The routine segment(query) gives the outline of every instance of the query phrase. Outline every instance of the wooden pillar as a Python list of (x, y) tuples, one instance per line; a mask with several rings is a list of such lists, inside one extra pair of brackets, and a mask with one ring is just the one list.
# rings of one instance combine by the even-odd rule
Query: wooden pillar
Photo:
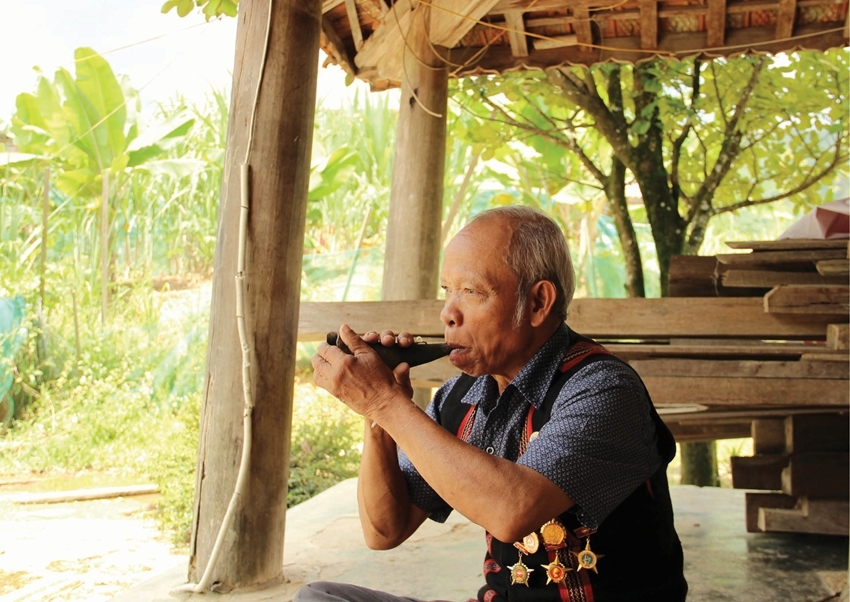
[(267, 55), (265, 45), (269, 0), (241, 0), (239, 8), (236, 52), (213, 286), (205, 391), (197, 476), (189, 580), (197, 583), (204, 573), (236, 481), (243, 441), (242, 354), (237, 326), (235, 282), (240, 214), (240, 166), (245, 160), (252, 111), (263, 55), (266, 59), (258, 100), (250, 165), (250, 199), (245, 266), (245, 317), (251, 355), (250, 375), (254, 400), (252, 450), (249, 477), (210, 580), (221, 591), (265, 583), (282, 576), (283, 550), (302, 255), (317, 80), (321, 0), (275, 0)]
[[(382, 294), (382, 300), (401, 300), (434, 299), (438, 290), (446, 135), (446, 122), (448, 87), (448, 74), (445, 64), (433, 52), (426, 37), (427, 7), (420, 4), (415, 10), (403, 49), (404, 65), (389, 214)], [(416, 393), (416, 401), (421, 405), (428, 396), (428, 390)]]

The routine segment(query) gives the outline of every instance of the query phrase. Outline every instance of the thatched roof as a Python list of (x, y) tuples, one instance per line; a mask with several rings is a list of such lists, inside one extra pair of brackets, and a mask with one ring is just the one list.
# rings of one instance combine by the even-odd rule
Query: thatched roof
[(726, 56), (748, 52), (777, 52), (802, 48), (823, 50), (849, 45), (848, 0), (581, 0), (569, 2), (554, 0), (349, 0), (324, 0), (323, 48), (333, 61), (351, 74), (370, 83), (376, 90), (399, 85), (402, 77), (401, 67), (407, 31), (413, 19), (425, 19), (432, 44), (440, 50), (454, 76), (487, 73), (570, 64), (590, 64), (614, 60), (633, 62), (656, 56)]

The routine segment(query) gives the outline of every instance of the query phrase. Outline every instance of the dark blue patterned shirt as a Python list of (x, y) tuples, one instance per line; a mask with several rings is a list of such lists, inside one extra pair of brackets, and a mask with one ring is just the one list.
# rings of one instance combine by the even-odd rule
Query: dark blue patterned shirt
[[(653, 475), (662, 463), (656, 444), (655, 428), (650, 412), (650, 402), (636, 372), (618, 361), (598, 361), (581, 368), (567, 381), (553, 405), (550, 419), (541, 429), (537, 438), (529, 443), (525, 454), (519, 458), (520, 440), (530, 404), (539, 409), (570, 343), (569, 329), (562, 325), (509, 384), (500, 397), (496, 381), (490, 376), (479, 376), (461, 401), (478, 407), (469, 443), (487, 452), (532, 468), (559, 486), (578, 506), (573, 510), (584, 525), (594, 529), (641, 483)], [(399, 463), (407, 481), (412, 503), (429, 512), (433, 520), (444, 522), (452, 510), (420, 475), (403, 451), (399, 449)], [(434, 420), (458, 376), (442, 385), (426, 411)]]

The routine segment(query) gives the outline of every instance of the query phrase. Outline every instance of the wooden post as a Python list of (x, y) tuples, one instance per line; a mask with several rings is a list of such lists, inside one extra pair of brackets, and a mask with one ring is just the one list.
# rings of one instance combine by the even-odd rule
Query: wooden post
[[(419, 5), (415, 10), (403, 49), (403, 75), (390, 204), (383, 278), (382, 300), (435, 299), (438, 287), (446, 136), (446, 122), (448, 87), (448, 74), (445, 64), (434, 53), (426, 38), (427, 6)], [(429, 394), (427, 390), (416, 393), (417, 404), (425, 404)], [(380, 331), (383, 325), (375, 324), (374, 329)]]
[(246, 487), (225, 538), (211, 581), (219, 591), (264, 584), (282, 576), (283, 550), (302, 255), (316, 93), (322, 0), (278, 0), (273, 3), (268, 53), (265, 47), (269, 0), (241, 0), (239, 8), (236, 52), (219, 227), (215, 261), (204, 403), (196, 484), (189, 580), (196, 583), (204, 573), (235, 484), (243, 442), (242, 352), (237, 328), (235, 283), (240, 209), (240, 164), (245, 161), (252, 112), (262, 60), (266, 56), (258, 100), (250, 165), (250, 200), (245, 269), (245, 316), (250, 354), (250, 375), (254, 402), (251, 462)]

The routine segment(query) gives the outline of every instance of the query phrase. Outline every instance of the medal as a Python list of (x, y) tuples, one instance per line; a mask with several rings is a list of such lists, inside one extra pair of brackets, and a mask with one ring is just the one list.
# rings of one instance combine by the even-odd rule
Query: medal
[(586, 543), (585, 549), (579, 552), (570, 552), (576, 556), (579, 566), (577, 571), (581, 571), (583, 569), (592, 570), (598, 574), (596, 566), (598, 559), (602, 557), (602, 555), (597, 556), (590, 548), (590, 541), (588, 536)]
[(508, 567), (511, 572), (511, 584), (525, 584), (528, 588), (528, 583), (530, 574), (535, 569), (530, 569), (522, 563), (522, 551), (519, 554), (518, 562), (514, 565)]
[(567, 572), (573, 569), (566, 567), (561, 563), (556, 551), (554, 560), (549, 565), (540, 565), (546, 570), (547, 578), (547, 585), (552, 582), (559, 584), (565, 580)]
[(558, 522), (553, 519), (544, 524), (540, 530), (546, 549), (550, 551), (564, 547), (564, 543), (566, 540), (566, 529)]
[(538, 550), (539, 546), (539, 540), (536, 532), (532, 532), (524, 537), (522, 542), (523, 546), (527, 551), (528, 555), (534, 554)]

